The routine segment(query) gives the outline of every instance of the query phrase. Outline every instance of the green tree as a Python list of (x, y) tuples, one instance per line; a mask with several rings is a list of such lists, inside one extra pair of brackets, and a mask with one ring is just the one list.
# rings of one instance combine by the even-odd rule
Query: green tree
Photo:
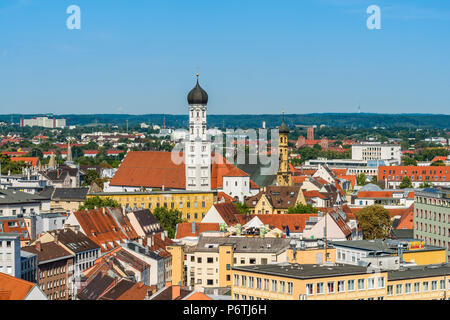
[(117, 201), (110, 198), (101, 198), (97, 196), (93, 197), (91, 197), (86, 200), (82, 205), (80, 205), (78, 210), (80, 211), (96, 209), (109, 207), (110, 208), (116, 208), (120, 207), (120, 205)]
[(100, 179), (100, 177), (97, 171), (95, 170), (88, 170), (85, 176), (84, 177), (83, 184), (81, 185), (86, 186), (90, 186), (93, 181), (98, 182)]
[(402, 159), (403, 163), (403, 165), (408, 166), (417, 166), (417, 161), (415, 159), (408, 156), (404, 156)]
[(365, 240), (380, 239), (387, 238), (390, 233), (392, 225), (391, 219), (389, 213), (383, 206), (379, 205), (372, 205), (364, 208), (355, 214), (358, 222), (363, 232), (363, 237)]
[(410, 178), (406, 176), (402, 179), (402, 180), (399, 186), (400, 189), (413, 188), (413, 185)]
[(306, 205), (302, 203), (298, 203), (297, 205), (289, 207), (287, 211), (287, 214), (302, 214), (317, 213), (318, 211), (318, 209), (313, 207), (311, 204), (306, 204)]
[(422, 182), (421, 184), (420, 182), (419, 188), (431, 188), (434, 186), (428, 182)]
[(429, 166), (445, 166), (445, 163), (441, 160), (437, 160), (439, 161), (436, 161), (430, 164), (432, 165)]
[(245, 203), (236, 202), (235, 204), (234, 202), (234, 204), (236, 208), (240, 214), (246, 214), (250, 212), (250, 210), (247, 204)]
[(365, 173), (362, 173), (356, 176), (357, 185), (359, 186), (363, 186), (367, 184), (367, 177)]
[(159, 222), (162, 227), (165, 231), (168, 231), (169, 238), (174, 238), (175, 236), (176, 228), (177, 224), (181, 223), (183, 222), (182, 217), (181, 219), (182, 214), (181, 212), (175, 209), (170, 209), (170, 210), (164, 207), (159, 207), (159, 208), (154, 209), (153, 214)]

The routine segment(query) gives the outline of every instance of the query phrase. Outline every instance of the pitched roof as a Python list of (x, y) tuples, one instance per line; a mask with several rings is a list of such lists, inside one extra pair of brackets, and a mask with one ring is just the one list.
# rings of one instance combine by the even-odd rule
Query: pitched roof
[(233, 203), (227, 202), (223, 203), (218, 203), (214, 205), (215, 208), (227, 225), (234, 225), (238, 222), (235, 216), (237, 214), (239, 214), (239, 212)]
[(160, 188), (163, 184), (166, 188), (179, 189), (185, 189), (185, 168), (184, 163), (176, 164), (171, 160), (172, 152), (142, 151), (130, 151), (126, 156), (110, 183), (111, 186), (149, 187)]
[(399, 220), (397, 225), (395, 229), (414, 229), (414, 205), (410, 205), (412, 206), (407, 210), (404, 213)]
[(221, 226), (217, 223), (195, 223), (195, 233), (192, 232), (193, 227), (193, 223), (185, 222), (181, 223), (180, 222), (177, 226), (175, 239), (181, 239), (187, 237), (196, 237), (200, 235), (204, 232), (213, 231), (219, 231)]
[(35, 285), (36, 284), (14, 277), (4, 273), (0, 273), (0, 300), (24, 300), (28, 295)]
[(174, 298), (174, 292), (178, 292), (173, 288), (178, 286), (170, 286), (163, 289), (158, 292), (153, 296), (149, 299), (154, 300), (181, 300), (192, 292), (192, 290), (187, 289), (189, 288), (181, 287), (179, 289), (179, 296), (178, 296)]
[(217, 198), (220, 203), (222, 201), (227, 202), (234, 202), (235, 200), (234, 198), (223, 192), (218, 192), (217, 194)]
[(77, 253), (86, 251), (91, 250), (99, 249), (101, 247), (84, 234), (82, 232), (78, 232), (68, 228), (64, 229), (51, 231), (48, 233), (53, 236), (58, 238), (58, 242), (62, 244), (68, 248), (73, 252)]
[(89, 190), (89, 188), (55, 188), (53, 193), (52, 196), (52, 200), (62, 200), (83, 201), (85, 200)]
[(138, 235), (130, 223), (129, 219), (123, 214), (121, 208), (109, 209), (111, 208), (104, 208), (102, 209), (97, 209), (85, 211), (77, 211), (72, 213), (75, 217), (87, 236), (93, 241), (101, 246), (102, 252), (108, 251), (119, 245), (122, 241), (137, 239)]
[(106, 274), (102, 273), (98, 273), (87, 285), (86, 287), (77, 294), (77, 298), (81, 300), (97, 300), (110, 286), (114, 285), (115, 279)]
[(245, 202), (250, 207), (254, 207), (257, 202), (259, 201), (263, 194), (264, 194), (274, 209), (286, 209), (292, 206), (294, 206), (297, 200), (298, 194), (301, 190), (299, 186), (267, 186), (264, 190), (260, 191), (257, 195), (247, 198)]
[(10, 160), (13, 162), (18, 162), (22, 161), (26, 163), (26, 164), (30, 164), (32, 167), (36, 167), (39, 162), (39, 158), (37, 157), (12, 157)]
[(32, 245), (20, 248), (22, 250), (34, 254), (38, 255), (38, 263), (43, 264), (51, 261), (63, 259), (68, 259), (74, 256), (62, 246), (54, 242), (48, 242), (46, 243), (40, 243), (41, 250), (39, 251), (37, 248), (37, 244)]
[(288, 227), (290, 232), (302, 232), (306, 226), (306, 222), (313, 218), (317, 217), (317, 214), (261, 214), (259, 215), (251, 215), (249, 219), (256, 217), (265, 225), (269, 225), (269, 229), (277, 228), (281, 230), (286, 231), (286, 226)]
[(156, 292), (156, 286), (148, 286), (143, 284), (142, 282), (138, 283), (133, 282), (127, 279), (122, 279), (104, 294), (102, 296), (99, 300), (144, 300), (148, 296), (148, 292)]

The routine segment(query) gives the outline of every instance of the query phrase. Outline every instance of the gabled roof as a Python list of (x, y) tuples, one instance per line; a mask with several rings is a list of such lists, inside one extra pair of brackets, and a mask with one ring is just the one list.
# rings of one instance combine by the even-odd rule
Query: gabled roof
[(250, 197), (245, 200), (246, 204), (250, 207), (255, 207), (255, 202), (257, 203), (264, 194), (274, 209), (286, 209), (290, 207), (295, 205), (298, 197), (298, 194), (301, 190), (299, 186), (266, 186), (265, 190), (261, 190), (258, 194)]
[(306, 225), (306, 222), (311, 220), (311, 218), (316, 218), (317, 214), (310, 213), (312, 214), (267, 214), (251, 215), (250, 219), (257, 217), (264, 225), (268, 225), (270, 229), (276, 228), (282, 230), (286, 233), (286, 226), (288, 227), (290, 232), (298, 233), (303, 231)]
[(72, 229), (66, 228), (67, 229), (56, 230), (48, 232), (54, 237), (57, 237), (59, 243), (63, 244), (65, 246), (70, 250), (75, 253), (77, 253), (91, 250), (95, 250), (101, 247), (84, 234), (81, 232), (73, 231)]
[(32, 167), (36, 167), (37, 166), (39, 162), (39, 158), (37, 157), (13, 157), (9, 160), (13, 162), (18, 162), (22, 161), (26, 163), (26, 164), (30, 164)]
[(142, 282), (138, 283), (133, 282), (127, 279), (122, 279), (117, 283), (104, 294), (101, 296), (100, 300), (144, 300), (148, 296), (148, 292), (156, 292), (156, 286), (148, 286), (143, 284)]
[(238, 222), (235, 216), (237, 214), (239, 214), (239, 212), (236, 208), (234, 204), (229, 202), (224, 202), (226, 203), (218, 203), (214, 205), (215, 208), (227, 225), (234, 225)]
[(115, 279), (106, 274), (102, 273), (98, 273), (88, 284), (86, 287), (77, 294), (77, 298), (81, 300), (96, 300), (109, 288), (115, 283)]
[(110, 183), (110, 186), (123, 186), (138, 187), (159, 188), (164, 185), (165, 188), (178, 189), (185, 189), (185, 168), (184, 163), (176, 164), (171, 160), (172, 152), (142, 151), (130, 151), (126, 156)]
[(89, 190), (89, 188), (55, 188), (53, 193), (52, 196), (52, 200), (77, 201), (85, 201)]
[(47, 263), (51, 261), (59, 260), (63, 260), (73, 258), (73, 254), (68, 251), (62, 246), (54, 242), (48, 242), (46, 243), (40, 243), (41, 250), (39, 251), (36, 244), (30, 246), (22, 247), (21, 250), (34, 254), (38, 255), (38, 263), (43, 264)]
[(102, 252), (108, 251), (118, 246), (122, 241), (137, 239), (138, 235), (130, 223), (129, 219), (123, 214), (121, 208), (112, 209), (108, 208), (101, 209), (97, 209), (85, 211), (77, 211), (72, 213), (75, 217), (87, 236), (101, 247)]
[(403, 213), (403, 214), (399, 220), (397, 225), (395, 229), (410, 229), (410, 230), (414, 229), (414, 205), (411, 205), (411, 207)]
[(197, 237), (203, 233), (203, 232), (214, 231), (219, 231), (220, 227), (219, 223), (195, 223), (195, 233), (192, 232), (193, 227), (193, 223), (185, 222), (177, 224), (175, 239), (182, 239), (186, 237)]
[(0, 300), (25, 300), (29, 293), (34, 288), (36, 284), (14, 277), (4, 273), (0, 273)]

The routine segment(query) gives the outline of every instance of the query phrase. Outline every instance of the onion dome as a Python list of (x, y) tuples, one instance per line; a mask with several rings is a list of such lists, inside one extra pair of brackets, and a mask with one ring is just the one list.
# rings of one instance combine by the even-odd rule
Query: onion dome
[(283, 110), (282, 123), (279, 128), (279, 133), (285, 134), (289, 134), (290, 130), (289, 128), (286, 124), (284, 118), (284, 112)]
[(200, 86), (198, 81), (198, 77), (199, 75), (197, 73), (197, 83), (195, 87), (190, 91), (187, 98), (188, 100), (188, 104), (191, 105), (206, 105), (208, 102), (208, 95), (205, 90), (203, 90)]

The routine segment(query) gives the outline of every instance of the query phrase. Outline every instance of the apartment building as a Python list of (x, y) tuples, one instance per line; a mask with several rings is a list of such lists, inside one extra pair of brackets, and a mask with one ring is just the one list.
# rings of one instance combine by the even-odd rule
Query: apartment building
[(22, 250), (38, 255), (38, 284), (49, 300), (71, 300), (73, 292), (70, 289), (69, 280), (73, 274), (73, 255), (71, 253), (55, 242), (41, 243), (40, 241), (36, 241), (34, 245), (23, 247)]
[(320, 265), (312, 264), (281, 263), (283, 264), (233, 267), (232, 300), (415, 300), (449, 300), (450, 286), (450, 266), (446, 264), (431, 265), (418, 267), (411, 267), (390, 271), (361, 266), (356, 266), (344, 264), (324, 264)]
[(20, 235), (16, 233), (0, 233), (0, 272), (5, 273), (17, 278), (21, 278), (21, 268), (20, 239)]
[(384, 181), (386, 188), (395, 189), (399, 187), (404, 177), (408, 177), (411, 181), (414, 188), (419, 188), (420, 184), (424, 183), (428, 183), (434, 186), (450, 186), (450, 166), (380, 166), (378, 169), (378, 181)]
[(0, 216), (7, 217), (20, 217), (33, 215), (38, 214), (42, 211), (46, 211), (50, 210), (50, 199), (36, 195), (23, 192), (12, 189), (5, 190), (0, 190)]
[(141, 209), (147, 209), (152, 211), (156, 208), (163, 207), (169, 209), (176, 209), (182, 213), (182, 218), (190, 222), (200, 222), (212, 206), (217, 200), (217, 192), (194, 192), (181, 190), (179, 191), (159, 191), (123, 192), (111, 192), (91, 194), (87, 195), (88, 198), (98, 196), (103, 199), (110, 198), (117, 201), (123, 209), (131, 210), (135, 211)]
[[(186, 248), (185, 253), (186, 259), (184, 260), (186, 280), (185, 281), (188, 286), (192, 286), (196, 288), (217, 288), (230, 287), (232, 282), (231, 273), (231, 269), (233, 266), (265, 264), (271, 264), (287, 261), (286, 251), (289, 246), (289, 239), (277, 238), (258, 238), (236, 237), (213, 237), (201, 236), (196, 246)], [(174, 262), (174, 270), (178, 262)]]
[(447, 261), (450, 259), (450, 187), (439, 189), (430, 188), (415, 192), (414, 221), (414, 237), (423, 240), (426, 244), (444, 247), (446, 249)]
[(401, 145), (385, 144), (377, 144), (356, 144), (352, 145), (352, 160), (362, 160), (366, 161), (369, 160), (389, 160), (393, 159), (398, 161), (398, 163), (401, 163), (401, 159), (402, 155), (401, 150)]

